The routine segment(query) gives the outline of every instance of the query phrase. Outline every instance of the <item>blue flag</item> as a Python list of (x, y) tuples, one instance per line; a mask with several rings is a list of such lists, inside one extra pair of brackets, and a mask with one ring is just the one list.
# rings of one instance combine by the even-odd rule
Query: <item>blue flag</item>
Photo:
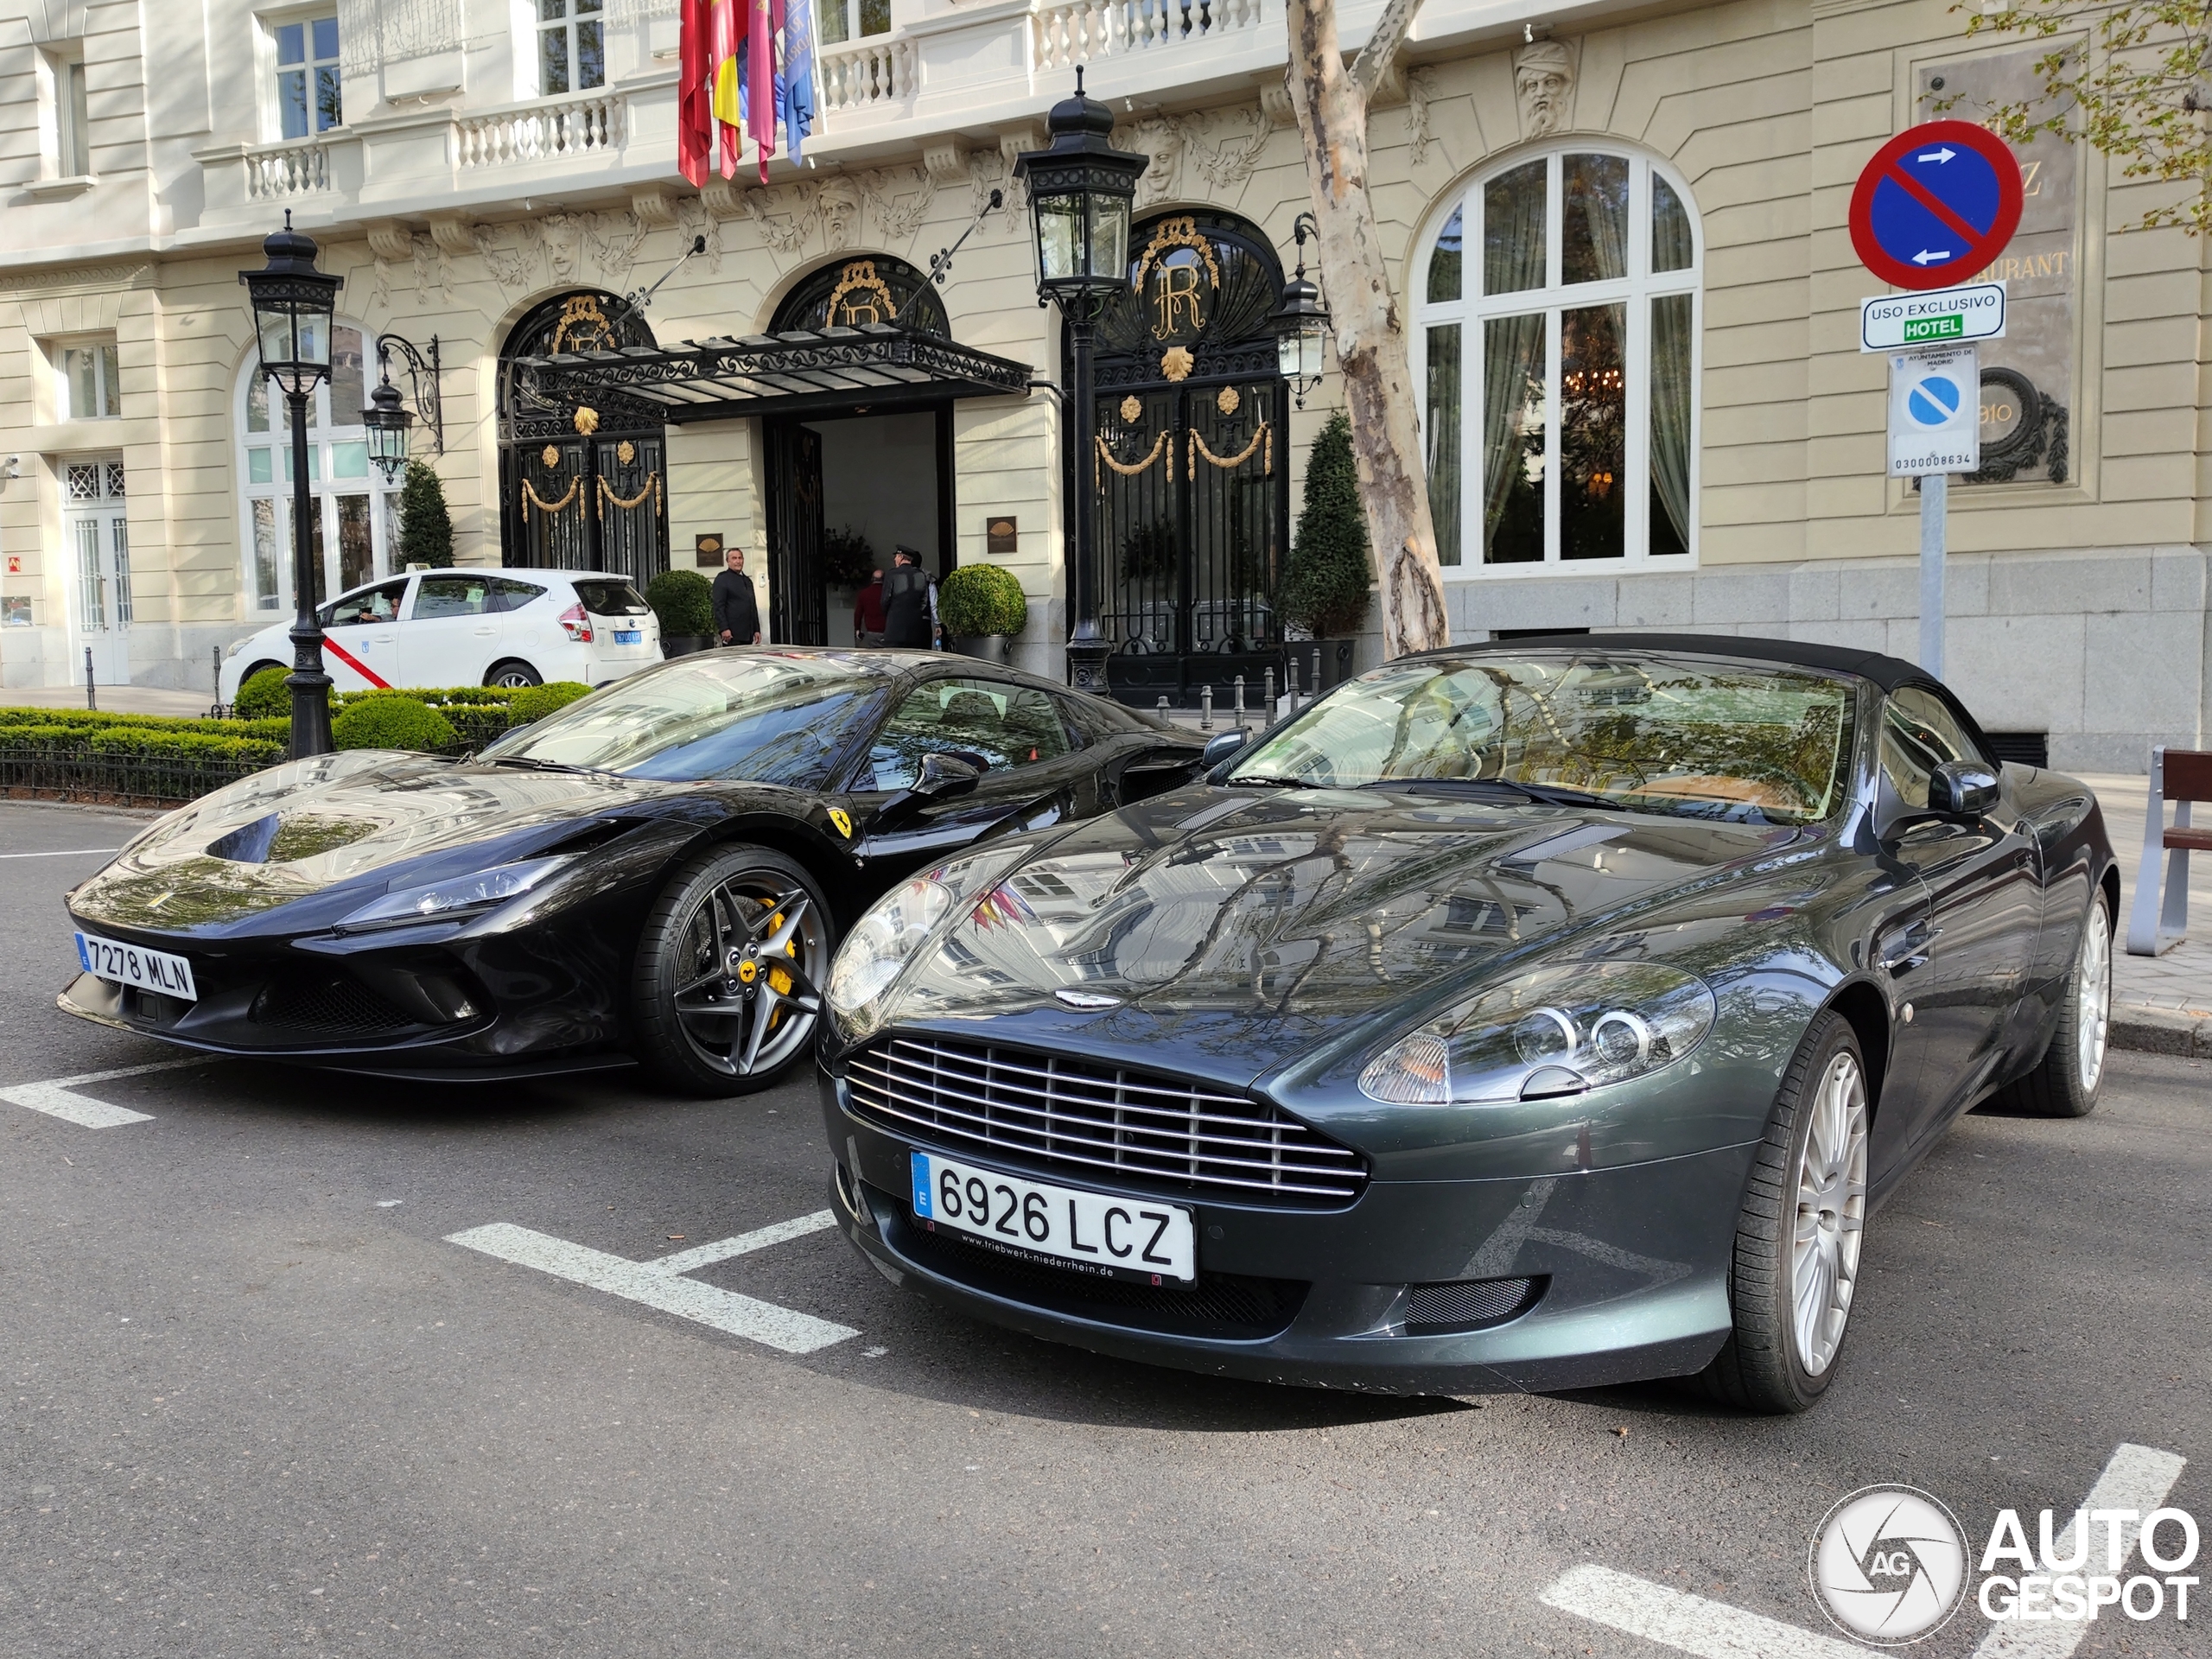
[(776, 86), (778, 111), (785, 124), (789, 155), (795, 163), (802, 160), (802, 140), (812, 132), (816, 114), (813, 83), (815, 53), (813, 7), (809, 3), (787, 5), (785, 17), (783, 64)]

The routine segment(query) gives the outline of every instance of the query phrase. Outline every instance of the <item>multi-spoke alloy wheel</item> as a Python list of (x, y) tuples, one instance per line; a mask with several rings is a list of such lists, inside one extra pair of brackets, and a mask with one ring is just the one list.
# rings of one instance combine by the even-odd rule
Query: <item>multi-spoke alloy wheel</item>
[(2085, 925), (2072, 990), (2076, 1077), (2081, 1091), (2093, 1100), (2101, 1082), (2107, 1041), (2111, 995), (2110, 924), (2102, 901), (2092, 902)]
[(764, 849), (741, 846), (702, 855), (677, 873), (656, 904), (642, 933), (638, 958), (634, 1009), (639, 1032), (639, 1058), (665, 1082), (689, 1091), (715, 1096), (746, 1092), (763, 1086), (806, 1049), (814, 1032), (833, 941), (828, 907), (814, 881), (791, 860)]
[(1866, 1213), (1872, 1091), (1863, 1053), (1851, 1022), (1832, 1010), (1813, 1020), (1785, 1071), (1764, 1135), (1753, 1155), (1738, 1214), (1728, 1287), (1732, 1329), (1698, 1382), (1712, 1395), (1751, 1410), (1778, 1413), (1804, 1411), (1829, 1387), (1836, 1373), (1857, 1287)]
[(1792, 1322), (1798, 1362), (1811, 1376), (1825, 1374), (1840, 1346), (1857, 1279), (1865, 1215), (1867, 1165), (1867, 1103), (1863, 1075), (1855, 1052), (1834, 1053), (1813, 1092), (1809, 1128), (1798, 1158), (1791, 1268)]

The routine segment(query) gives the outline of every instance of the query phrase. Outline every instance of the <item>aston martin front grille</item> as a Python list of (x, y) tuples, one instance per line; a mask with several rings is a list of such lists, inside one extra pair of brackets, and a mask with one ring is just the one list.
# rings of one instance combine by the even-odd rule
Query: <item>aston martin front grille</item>
[(849, 1086), (854, 1109), (880, 1125), (953, 1150), (982, 1150), (1024, 1166), (1072, 1177), (1133, 1176), (1234, 1202), (1322, 1207), (1357, 1198), (1368, 1178), (1363, 1159), (1265, 1102), (1175, 1077), (1058, 1054), (921, 1036), (895, 1035), (873, 1043), (849, 1061)]

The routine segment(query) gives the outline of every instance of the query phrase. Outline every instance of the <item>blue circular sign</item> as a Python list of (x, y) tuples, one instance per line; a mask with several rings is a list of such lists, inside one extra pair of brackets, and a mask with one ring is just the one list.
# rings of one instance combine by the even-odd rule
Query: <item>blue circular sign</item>
[(1912, 388), (1906, 399), (1907, 412), (1914, 421), (1924, 427), (1939, 428), (1948, 424), (1956, 417), (1963, 400), (1962, 389), (1957, 380), (1941, 374), (1925, 377)]

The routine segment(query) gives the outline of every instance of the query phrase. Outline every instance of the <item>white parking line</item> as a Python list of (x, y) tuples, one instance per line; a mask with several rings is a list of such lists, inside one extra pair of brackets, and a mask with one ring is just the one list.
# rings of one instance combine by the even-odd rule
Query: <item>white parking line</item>
[(832, 1211), (825, 1208), (812, 1214), (639, 1264), (644, 1270), (664, 1274), (685, 1274), (701, 1268), (835, 1226), (836, 1218)]
[[(2126, 1561), (2136, 1548), (2140, 1530), (2139, 1517), (2160, 1507), (2185, 1465), (2185, 1459), (2172, 1452), (2125, 1442), (2117, 1448), (2082, 1505), (2084, 1510), (2133, 1511), (2136, 1522), (2119, 1521), (2121, 1561)], [(1975, 1659), (2069, 1659), (2088, 1631), (2087, 1620), (2052, 1620), (2047, 1623), (2015, 1620), (1993, 1628), (1975, 1650)], [(2053, 1548), (2053, 1558), (2063, 1560), (2073, 1558), (2076, 1529), (2070, 1519)]]
[[(809, 1353), (860, 1335), (857, 1330), (687, 1279), (669, 1266), (677, 1256), (640, 1263), (512, 1224), (493, 1223), (448, 1236), (448, 1242), (617, 1295), (791, 1354)], [(818, 1230), (811, 1216), (783, 1224), (779, 1237), (794, 1237)], [(717, 1250), (760, 1236), (754, 1233), (700, 1250)]]
[[(1546, 1605), (1656, 1643), (1708, 1659), (1864, 1659), (1867, 1649), (1592, 1563), (1571, 1568), (1539, 1594)], [(2186, 1462), (2172, 1452), (2124, 1443), (2115, 1450), (2082, 1507), (2089, 1510), (2133, 1510), (2139, 1516), (2160, 1507)], [(1993, 1626), (1975, 1650), (1974, 1659), (2069, 1659), (2088, 1632), (2088, 1622), (2053, 1620), (2048, 1623), (2012, 1623)], [(2069, 1522), (2054, 1548), (2060, 1560), (2071, 1555), (2075, 1530)], [(2139, 1525), (2125, 1529), (2122, 1560), (2135, 1548)]]
[(137, 1122), (153, 1121), (150, 1115), (79, 1096), (72, 1091), (79, 1086), (156, 1072), (214, 1063), (219, 1057), (203, 1055), (189, 1058), (104, 1071), (74, 1077), (0, 1087), (0, 1100), (87, 1128), (113, 1127)]
[(112, 854), (120, 851), (119, 848), (106, 848), (69, 849), (6, 854), (0, 854), (0, 860), (8, 859), (36, 858)]
[(1707, 1659), (1865, 1659), (1866, 1649), (1592, 1563), (1573, 1567), (1540, 1594), (1545, 1604), (1639, 1637)]

